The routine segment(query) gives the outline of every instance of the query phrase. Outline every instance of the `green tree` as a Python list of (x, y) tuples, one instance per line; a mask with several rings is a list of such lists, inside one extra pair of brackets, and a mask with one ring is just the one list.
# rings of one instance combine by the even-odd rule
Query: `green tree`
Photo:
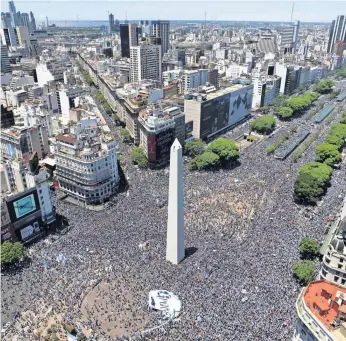
[(316, 270), (315, 267), (314, 263), (310, 260), (304, 260), (300, 261), (297, 261), (294, 265), (293, 269), (294, 273), (294, 275), (297, 279), (301, 285), (306, 285), (312, 280)]
[(280, 94), (277, 96), (276, 96), (272, 103), (272, 106), (276, 108), (281, 107), (283, 107), (287, 106), (288, 96), (287, 96)]
[(120, 132), (121, 137), (123, 142), (126, 143), (130, 143), (132, 141), (131, 136), (128, 130), (126, 129), (121, 129)]
[(334, 85), (334, 81), (329, 79), (325, 79), (327, 80), (321, 80), (317, 82), (314, 86), (314, 91), (319, 92), (317, 93), (323, 94), (328, 93)]
[(338, 149), (338, 146), (332, 144), (326, 143), (321, 143), (323, 144), (319, 144), (316, 148), (316, 162), (321, 162), (327, 164), (327, 165), (332, 167), (341, 162), (342, 158), (342, 156)]
[(260, 107), (259, 110), (265, 114), (269, 113), (271, 109), (270, 106), (262, 106), (264, 107)]
[(343, 115), (343, 116), (340, 121), (340, 124), (346, 124), (346, 111)]
[(287, 119), (293, 116), (293, 109), (292, 111), (291, 107), (281, 107), (276, 110), (276, 114), (279, 118), (283, 119)]
[(190, 156), (193, 157), (194, 157), (201, 154), (205, 151), (206, 147), (206, 143), (200, 139), (196, 139), (196, 140), (188, 142), (185, 144), (184, 149), (185, 154)]
[(288, 101), (288, 105), (293, 111), (294, 112), (299, 112), (308, 107), (311, 103), (310, 99), (306, 97), (302, 96), (292, 96)]
[(210, 151), (206, 151), (202, 154), (197, 156), (191, 160), (188, 166), (189, 170), (209, 170), (217, 168), (220, 166), (220, 157), (216, 154)]
[(340, 151), (342, 150), (345, 145), (346, 133), (346, 124), (338, 123), (340, 124), (334, 124), (332, 127), (325, 140), (326, 143), (328, 143), (336, 145)]
[(237, 161), (240, 156), (239, 148), (235, 142), (235, 141), (227, 139), (228, 138), (219, 138), (211, 142), (207, 148), (207, 152), (208, 151), (212, 152), (218, 155), (220, 159), (221, 165), (225, 166), (226, 165), (234, 162)]
[(135, 147), (131, 152), (131, 156), (133, 163), (135, 163), (140, 168), (146, 168), (148, 165), (148, 160), (143, 148), (139, 147)]
[(294, 199), (300, 203), (309, 204), (316, 204), (319, 199), (324, 195), (326, 188), (331, 178), (332, 174), (332, 168), (325, 164), (317, 162), (309, 162), (300, 168), (298, 176), (294, 185)]
[(5, 241), (1, 246), (1, 263), (4, 264), (9, 264), (14, 263), (18, 261), (22, 258), (24, 257), (24, 250), (23, 245), (19, 242), (11, 243), (7, 241)]
[(333, 99), (339, 95), (340, 94), (340, 90), (334, 90), (334, 92), (333, 90), (329, 96), (329, 99)]
[(256, 131), (262, 134), (268, 134), (272, 132), (275, 128), (276, 124), (276, 120), (274, 116), (264, 116), (254, 120), (251, 124), (251, 128), (255, 131)]
[(302, 258), (305, 259), (313, 260), (318, 256), (319, 252), (319, 247), (316, 241), (308, 238), (304, 238), (300, 241), (299, 246), (299, 251)]

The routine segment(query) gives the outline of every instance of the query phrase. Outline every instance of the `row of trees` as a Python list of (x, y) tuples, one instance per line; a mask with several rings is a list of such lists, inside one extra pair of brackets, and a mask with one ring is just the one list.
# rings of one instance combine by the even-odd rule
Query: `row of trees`
[(319, 97), (319, 94), (315, 92), (306, 92), (302, 95), (298, 95), (290, 97), (280, 94), (275, 98), (270, 106), (265, 106), (260, 109), (265, 113), (272, 111), (281, 119), (288, 119), (306, 109)]
[[(331, 179), (334, 167), (342, 161), (341, 151), (345, 147), (346, 133), (346, 124), (340, 123), (332, 126), (324, 142), (316, 147), (316, 162), (311, 162), (301, 167), (294, 186), (294, 197), (296, 201), (306, 204), (316, 204), (319, 199), (324, 195)], [(339, 122), (344, 122), (344, 118), (346, 117), (346, 112), (341, 121)]]
[(111, 108), (103, 94), (99, 91), (96, 92), (96, 97), (97, 99), (102, 105), (107, 114), (109, 114), (109, 115), (113, 113), (112, 108)]
[(298, 281), (302, 285), (307, 285), (313, 278), (316, 272), (316, 268), (314, 262), (315, 258), (319, 256), (319, 250), (318, 241), (307, 238), (303, 238), (299, 245), (299, 249), (301, 260), (296, 262), (295, 263), (293, 269), (294, 275)]
[(233, 164), (239, 159), (240, 155), (239, 148), (235, 141), (224, 138), (219, 138), (211, 142), (207, 147), (204, 142), (200, 140), (196, 140), (192, 142), (188, 142), (185, 146), (185, 153), (188, 155), (193, 157), (188, 166), (189, 170), (210, 170), (217, 169), (221, 167), (227, 167), (232, 164)]

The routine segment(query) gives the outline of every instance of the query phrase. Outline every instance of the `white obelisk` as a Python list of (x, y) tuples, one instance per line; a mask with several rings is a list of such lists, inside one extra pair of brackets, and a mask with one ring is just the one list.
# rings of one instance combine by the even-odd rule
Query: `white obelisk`
[(166, 260), (174, 264), (178, 264), (185, 258), (184, 233), (184, 208), (183, 185), (183, 172), (182, 147), (176, 138), (171, 147), (170, 154), (170, 163), (169, 186), (168, 212), (167, 233)]

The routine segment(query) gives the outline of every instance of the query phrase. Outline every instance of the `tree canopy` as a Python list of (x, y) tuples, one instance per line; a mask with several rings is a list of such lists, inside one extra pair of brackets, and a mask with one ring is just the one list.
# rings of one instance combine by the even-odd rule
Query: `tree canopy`
[(122, 136), (122, 141), (126, 143), (130, 143), (132, 141), (130, 133), (127, 129), (121, 129), (120, 132), (121, 138)]
[(282, 119), (287, 119), (293, 116), (293, 111), (291, 107), (279, 107), (281, 108), (277, 108), (276, 112), (275, 112), (278, 117)]
[(326, 143), (333, 144), (337, 146), (340, 151), (342, 150), (345, 145), (346, 133), (346, 124), (338, 123), (340, 124), (336, 124), (332, 125), (331, 129), (328, 134), (325, 140)]
[(220, 157), (216, 154), (210, 151), (206, 151), (200, 155), (198, 155), (190, 161), (189, 166), (188, 166), (190, 170), (209, 170), (220, 167)]
[(148, 165), (148, 160), (143, 148), (139, 147), (135, 147), (131, 152), (131, 157), (133, 162), (141, 168), (146, 168)]
[(326, 164), (331, 167), (341, 162), (342, 158), (341, 154), (338, 149), (338, 146), (337, 146), (333, 144), (325, 143), (321, 143), (323, 144), (319, 144), (316, 148), (316, 162), (321, 162)]
[(262, 134), (268, 134), (272, 132), (275, 128), (276, 124), (276, 120), (274, 116), (264, 116), (254, 120), (251, 124), (251, 128), (255, 131), (256, 131)]
[(11, 243), (7, 241), (5, 241), (1, 246), (1, 263), (4, 264), (9, 264), (14, 263), (21, 259), (24, 255), (24, 249), (23, 245), (19, 242)]
[(318, 255), (319, 251), (319, 247), (316, 241), (308, 238), (304, 238), (300, 241), (299, 246), (299, 250), (300, 254), (303, 259), (307, 259), (311, 260), (315, 259)]
[(300, 170), (294, 186), (294, 199), (300, 203), (309, 204), (316, 204), (318, 200), (322, 197), (331, 178), (332, 174), (332, 168), (325, 164), (317, 162), (309, 162), (300, 168)]
[(312, 279), (316, 271), (314, 263), (310, 260), (301, 260), (303, 261), (298, 261), (295, 263), (293, 268), (294, 274), (297, 279), (301, 285), (307, 285)]
[(260, 107), (259, 110), (263, 112), (265, 114), (269, 113), (271, 109), (270, 106), (262, 106), (264, 107)]
[(288, 98), (288, 96), (283, 95), (280, 93), (279, 95), (275, 97), (272, 103), (272, 106), (275, 107), (283, 107), (287, 106)]
[(346, 124), (346, 111), (343, 115), (343, 116), (340, 121), (340, 124)]
[(188, 142), (185, 144), (184, 149), (185, 154), (190, 156), (193, 157), (194, 157), (201, 154), (205, 151), (206, 147), (206, 143), (200, 139), (196, 139), (196, 140)]
[(212, 152), (218, 155), (220, 159), (221, 165), (225, 165), (237, 161), (240, 156), (239, 148), (235, 142), (226, 138), (219, 138), (211, 142), (207, 148), (207, 152), (208, 151)]
[(326, 80), (321, 80), (317, 82), (314, 86), (314, 91), (319, 92), (317, 93), (323, 94), (328, 93), (334, 85), (334, 81), (329, 79), (324, 79)]

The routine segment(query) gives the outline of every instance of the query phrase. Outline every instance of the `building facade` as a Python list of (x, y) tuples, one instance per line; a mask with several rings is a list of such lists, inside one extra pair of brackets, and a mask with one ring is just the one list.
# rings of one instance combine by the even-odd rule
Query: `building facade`
[(250, 117), (252, 104), (253, 92), (253, 85), (245, 85), (237, 84), (230, 87), (220, 90), (207, 93), (189, 94), (184, 96), (184, 109), (186, 117), (186, 122), (193, 122), (193, 127), (192, 134), (194, 138), (200, 138), (204, 140), (208, 140), (219, 133), (226, 130)]
[(162, 55), (168, 51), (169, 49), (169, 38), (170, 22), (168, 21), (158, 20), (156, 21), (152, 21), (152, 36), (159, 38), (161, 38)]
[(162, 78), (161, 48), (159, 45), (153, 45), (143, 44), (139, 46), (132, 46), (130, 49), (131, 71), (131, 75), (130, 76), (131, 82), (137, 82), (146, 79), (159, 81), (161, 84)]
[(96, 117), (92, 117), (82, 119), (80, 124), (76, 127), (75, 131), (78, 135), (62, 135), (56, 136), (57, 152), (55, 156), (56, 162), (56, 175), (59, 181), (60, 189), (68, 195), (86, 204), (102, 204), (116, 194), (119, 183), (116, 143), (112, 136), (102, 135), (100, 129), (97, 125)]
[(330, 28), (329, 35), (327, 50), (328, 53), (332, 53), (335, 42), (339, 40), (343, 41), (346, 45), (346, 16), (344, 15), (339, 15), (336, 20), (333, 20)]

